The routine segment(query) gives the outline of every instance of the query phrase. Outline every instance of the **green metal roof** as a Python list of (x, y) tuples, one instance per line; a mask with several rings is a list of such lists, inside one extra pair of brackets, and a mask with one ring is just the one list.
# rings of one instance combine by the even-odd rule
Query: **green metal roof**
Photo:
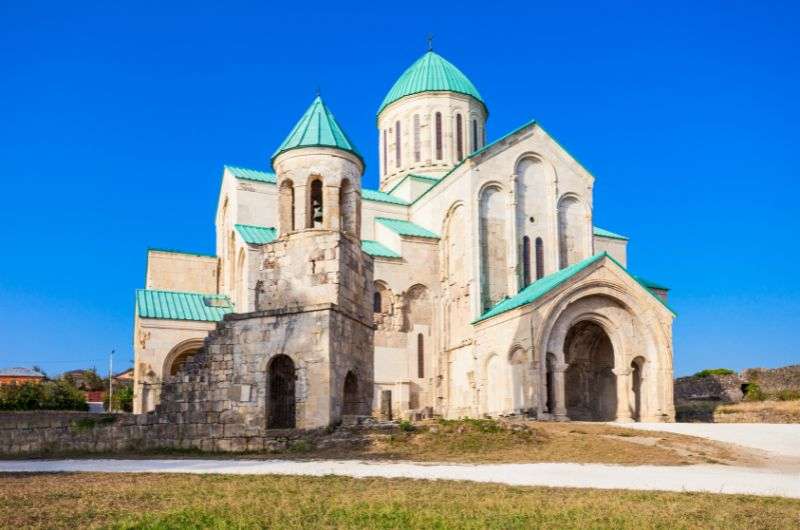
[(241, 224), (235, 224), (234, 227), (246, 243), (259, 245), (271, 242), (276, 239), (277, 233), (276, 228)]
[(405, 200), (394, 196), (388, 193), (382, 192), (377, 190), (362, 188), (361, 193), (364, 200), (374, 201), (406, 206), (410, 203)]
[(648, 280), (640, 276), (634, 276), (635, 279), (641, 284), (649, 289), (665, 290), (666, 291), (671, 289), (662, 284)]
[(674, 311), (659, 297), (654, 293), (638, 278), (632, 275), (616, 260), (606, 252), (602, 252), (533, 282), (514, 296), (504, 299), (486, 312), (473, 322), (474, 324), (522, 306), (532, 303), (588, 267), (604, 258), (608, 258), (618, 266), (635, 281), (640, 285), (655, 299), (674, 315)]
[(212, 294), (142, 289), (136, 289), (136, 312), (140, 318), (199, 321), (207, 321), (212, 322), (221, 321), (224, 315), (233, 312), (232, 304), (227, 296)]
[(439, 239), (438, 235), (412, 222), (402, 220), (379, 217), (375, 218), (375, 220), (400, 235), (435, 239)]
[(425, 175), (415, 174), (409, 173), (403, 177), (400, 181), (395, 184), (389, 192), (391, 194), (397, 189), (407, 180), (414, 180), (426, 183), (433, 185), (437, 184), (440, 180), (440, 178)]
[(265, 172), (249, 169), (231, 166), (226, 166), (224, 167), (238, 179), (255, 181), (276, 184), (276, 175), (271, 172)]
[(395, 258), (400, 258), (401, 256), (395, 252), (378, 242), (373, 240), (362, 240), (362, 250), (366, 253), (374, 257)]
[(488, 108), (474, 85), (459, 69), (436, 53), (432, 51), (428, 51), (404, 72), (388, 92), (380, 106), (378, 113), (379, 115), (386, 106), (404, 97), (424, 92), (446, 91), (460, 93), (473, 97), (483, 105), (488, 115)]
[(606, 237), (609, 238), (623, 240), (629, 240), (629, 238), (625, 236), (617, 234), (601, 228), (597, 227), (593, 227), (593, 234), (596, 236)]
[(271, 158), (274, 160), (280, 154), (289, 150), (307, 147), (328, 147), (335, 148), (350, 152), (357, 156), (364, 165), (363, 159), (323, 101), (318, 95)]

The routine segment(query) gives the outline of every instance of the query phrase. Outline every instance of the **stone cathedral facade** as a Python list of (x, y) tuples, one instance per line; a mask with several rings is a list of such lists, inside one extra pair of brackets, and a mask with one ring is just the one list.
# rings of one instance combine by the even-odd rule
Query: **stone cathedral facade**
[(314, 428), (336, 424), (349, 415), (390, 414), (396, 418), (441, 416), (449, 418), (517, 415), (559, 420), (673, 421), (672, 312), (667, 305), (667, 288), (627, 272), (627, 238), (592, 225), (594, 177), (533, 120), (487, 143), (488, 107), (471, 81), (456, 67), (431, 50), (410, 66), (394, 84), (377, 110), (379, 190), (361, 187), (365, 162), (321, 97), (317, 97), (270, 159), (273, 171), (224, 167), (216, 217), (216, 255), (149, 249), (144, 289), (137, 290), (134, 323), (135, 412), (202, 409), (232, 415), (253, 429)]

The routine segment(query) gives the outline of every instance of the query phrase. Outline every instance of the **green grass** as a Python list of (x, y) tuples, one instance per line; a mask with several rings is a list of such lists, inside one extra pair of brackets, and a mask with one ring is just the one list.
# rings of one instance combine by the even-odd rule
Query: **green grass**
[(800, 501), (753, 496), (515, 487), (462, 482), (316, 477), (118, 474), (20, 474), (0, 476), (0, 527), (49, 528), (482, 528), (728, 528), (797, 528), (800, 523)]

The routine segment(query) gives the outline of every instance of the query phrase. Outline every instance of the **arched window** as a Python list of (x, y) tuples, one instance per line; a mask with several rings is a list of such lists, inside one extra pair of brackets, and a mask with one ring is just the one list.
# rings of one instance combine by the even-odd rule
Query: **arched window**
[(544, 259), (543, 242), (542, 238), (538, 237), (535, 242), (536, 268), (536, 280), (541, 279), (544, 275)]
[(478, 124), (476, 119), (472, 119), (472, 149), (473, 153), (474, 151), (478, 150)]
[(323, 198), (322, 181), (318, 179), (314, 179), (311, 184), (310, 199), (309, 204), (310, 208), (307, 217), (307, 228), (321, 228), (323, 221)]
[(443, 160), (442, 145), (442, 116), (440, 112), (435, 113), (435, 142), (436, 160)]
[(376, 313), (380, 313), (382, 310), (382, 297), (380, 292), (379, 291), (375, 291), (373, 295), (373, 312)]
[(290, 232), (295, 230), (294, 219), (294, 192), (293, 181), (286, 179), (281, 182), (279, 194), (279, 210), (280, 214), (279, 221), (279, 228), (283, 234)]
[(387, 155), (388, 157), (387, 150), (387, 131), (385, 128), (383, 131), (383, 143), (382, 147), (383, 161), (383, 173), (386, 174), (387, 172), (388, 162)]
[(523, 281), (523, 288), (528, 286), (531, 282), (531, 252), (530, 239), (528, 236), (524, 236), (523, 239), (522, 259)]
[(419, 162), (421, 159), (421, 149), (420, 126), (420, 119), (418, 114), (413, 115), (413, 140), (414, 158), (414, 162)]
[(456, 144), (457, 158), (460, 162), (464, 158), (463, 139), (463, 127), (462, 118), (461, 114), (456, 114)]
[(400, 121), (396, 121), (395, 128), (395, 143), (396, 167), (401, 167), (401, 128)]
[(425, 364), (424, 359), (424, 337), (422, 333), (417, 334), (417, 362), (418, 378), (424, 378), (424, 368)]
[(562, 269), (578, 262), (585, 257), (583, 254), (583, 248), (582, 225), (584, 221), (583, 216), (583, 209), (581, 204), (577, 198), (573, 196), (568, 196), (561, 199), (558, 204), (559, 253), (559, 267)]

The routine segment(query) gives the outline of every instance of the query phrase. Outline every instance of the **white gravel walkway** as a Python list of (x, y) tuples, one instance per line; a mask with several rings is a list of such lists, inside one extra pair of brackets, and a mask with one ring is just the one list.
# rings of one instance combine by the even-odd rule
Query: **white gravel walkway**
[(624, 466), (593, 464), (565, 464), (559, 463), (475, 465), (346, 461), (222, 460), (197, 459), (157, 460), (82, 459), (78, 460), (34, 460), (0, 461), (0, 472), (71, 472), (237, 474), (271, 474), (290, 475), (372, 477), (462, 480), (499, 483), (512, 485), (644, 490), (681, 491), (723, 493), (740, 493), (800, 498), (800, 473), (721, 466)]
[(684, 423), (626, 423), (617, 425), (622, 427), (646, 430), (669, 432), (688, 435), (734, 444), (749, 448), (772, 452), (778, 455), (800, 458), (800, 424), (734, 424)]

